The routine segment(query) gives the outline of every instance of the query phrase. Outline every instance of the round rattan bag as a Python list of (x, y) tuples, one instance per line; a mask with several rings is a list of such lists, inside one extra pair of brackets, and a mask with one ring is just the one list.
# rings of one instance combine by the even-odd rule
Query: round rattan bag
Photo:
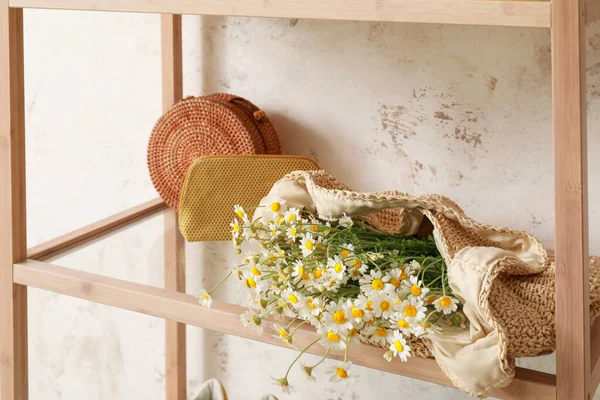
[(207, 96), (186, 98), (172, 106), (157, 122), (150, 137), (147, 158), (150, 176), (153, 184), (160, 195), (170, 207), (177, 209), (180, 195), (188, 167), (199, 157), (213, 155), (280, 154), (281, 150), (276, 132), (264, 112), (250, 102), (240, 97), (227, 94), (215, 94)]

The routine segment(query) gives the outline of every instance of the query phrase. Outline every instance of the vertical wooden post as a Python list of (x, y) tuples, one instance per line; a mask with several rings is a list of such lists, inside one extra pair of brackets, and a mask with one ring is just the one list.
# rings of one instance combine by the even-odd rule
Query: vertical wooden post
[(28, 398), (27, 303), (27, 287), (13, 284), (13, 264), (25, 259), (27, 250), (26, 225), (25, 140), (23, 49), (23, 16), (22, 9), (9, 9), (7, 0), (2, 0), (0, 6), (0, 78), (0, 266), (0, 399), (5, 400), (24, 400)]
[(587, 151), (585, 63), (585, 29), (584, 0), (552, 0), (552, 83), (555, 196), (556, 294), (557, 400), (579, 400), (588, 399), (590, 370), (589, 309), (589, 272), (587, 194)]
[[(183, 84), (182, 71), (182, 52), (181, 15), (166, 14), (161, 16), (162, 70), (162, 106), (164, 112), (182, 97)], [(166, 321), (165, 349), (166, 361), (165, 369), (166, 389), (166, 399), (171, 400), (185, 400), (187, 396), (186, 361), (186, 325), (172, 321)], [(165, 270), (165, 288), (185, 292), (185, 242), (178, 229), (177, 213), (170, 209), (165, 212), (164, 223), (165, 227), (164, 238)]]

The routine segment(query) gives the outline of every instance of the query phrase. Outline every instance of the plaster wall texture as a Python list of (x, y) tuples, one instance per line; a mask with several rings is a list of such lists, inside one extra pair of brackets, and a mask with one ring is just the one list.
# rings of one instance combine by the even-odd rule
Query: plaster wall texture
[[(246, 96), (267, 111), (279, 133), (284, 152), (314, 157), (321, 166), (358, 191), (394, 189), (416, 193), (438, 192), (455, 199), (474, 219), (533, 232), (550, 248), (553, 244), (553, 199), (549, 30), (536, 29), (207, 17), (184, 17), (184, 91), (187, 96), (222, 91)], [(150, 130), (160, 114), (160, 16), (26, 10), (25, 14), (28, 206), (28, 239), (31, 246), (156, 196), (145, 168), (145, 150)], [(29, 293), (31, 399), (164, 399), (164, 322), (154, 318), (32, 289)], [(282, 375), (295, 352), (188, 327), (189, 398), (206, 378), (219, 377), (233, 399), (258, 399), (267, 392), (280, 394), (267, 377)], [(56, 264), (162, 287), (162, 218), (158, 216), (55, 260)], [(379, 398), (458, 399), (469, 398), (457, 390), (359, 367), (360, 383), (350, 387), (329, 383), (324, 376), (320, 384), (306, 384), (298, 371), (290, 375), (297, 392), (290, 399), (370, 399)], [(590, 250), (600, 255), (600, 196), (599, 159), (593, 156), (600, 149), (600, 24), (588, 27), (588, 76), (590, 203)], [(211, 287), (236, 260), (228, 243), (187, 244), (188, 293), (197, 294), (202, 287)], [(551, 373), (555, 369), (552, 355), (520, 363)], [(221, 298), (236, 302), (235, 288), (227, 287)]]

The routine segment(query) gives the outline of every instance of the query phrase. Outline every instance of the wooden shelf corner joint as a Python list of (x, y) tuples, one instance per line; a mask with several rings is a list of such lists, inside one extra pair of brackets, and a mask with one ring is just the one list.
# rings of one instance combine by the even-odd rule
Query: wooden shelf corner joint
[[(167, 111), (174, 103), (182, 99), (183, 93), (182, 58), (182, 46), (181, 15), (163, 14), (161, 19), (162, 101), (163, 111)], [(166, 400), (186, 400), (187, 396), (186, 347), (186, 325), (178, 321), (167, 320), (165, 324), (165, 366)], [(165, 262), (164, 275), (165, 288), (171, 290), (179, 292), (185, 292), (185, 242), (178, 228), (178, 215), (173, 209), (167, 209), (164, 218), (164, 258)]]

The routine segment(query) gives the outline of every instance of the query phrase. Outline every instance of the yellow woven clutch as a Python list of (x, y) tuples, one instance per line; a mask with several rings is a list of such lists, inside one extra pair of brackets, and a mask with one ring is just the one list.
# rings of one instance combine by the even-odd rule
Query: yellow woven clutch
[(298, 170), (319, 170), (318, 166), (313, 160), (297, 156), (265, 155), (245, 156), (210, 156), (198, 158), (188, 169), (181, 194), (179, 206), (179, 227), (182, 234), (187, 241), (231, 240), (230, 225), (234, 217), (233, 208), (236, 203), (246, 208), (253, 207), (269, 192), (274, 183), (290, 172)]

